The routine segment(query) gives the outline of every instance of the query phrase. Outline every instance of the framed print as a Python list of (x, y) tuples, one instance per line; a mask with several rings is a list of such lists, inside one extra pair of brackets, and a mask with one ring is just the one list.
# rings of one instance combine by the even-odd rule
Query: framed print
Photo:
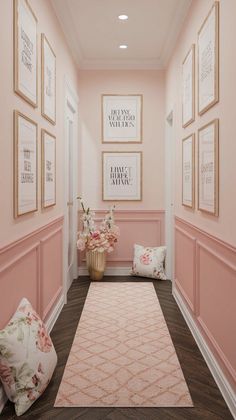
[(182, 205), (192, 208), (194, 208), (194, 168), (195, 146), (195, 135), (193, 134), (182, 140)]
[(14, 115), (14, 216), (17, 217), (32, 212), (37, 211), (38, 207), (37, 175), (37, 150), (38, 146), (37, 135), (38, 135), (37, 124), (29, 118), (15, 110)]
[(219, 159), (218, 155), (219, 145), (218, 147), (219, 139), (219, 120), (215, 118), (215, 120), (206, 125), (198, 130), (198, 209), (216, 216), (219, 214), (219, 191), (218, 193), (219, 185), (218, 177), (219, 167)]
[(56, 138), (46, 130), (42, 130), (41, 134), (42, 150), (42, 161), (41, 165), (42, 169), (42, 208), (45, 208), (53, 206), (56, 204)]
[(38, 107), (38, 65), (37, 60), (38, 54), (37, 31), (37, 20), (27, 0), (14, 0), (14, 91), (34, 107)]
[(142, 143), (142, 95), (111, 95), (102, 95), (102, 143)]
[(194, 121), (195, 115), (195, 45), (193, 44), (190, 49), (185, 58), (182, 65), (182, 125), (184, 128)]
[(219, 101), (219, 2), (215, 1), (198, 34), (198, 111), (201, 116), (207, 110)]
[(103, 201), (142, 201), (142, 152), (103, 152)]
[(53, 124), (57, 123), (56, 122), (56, 57), (53, 50), (44, 34), (42, 34), (41, 39), (41, 55), (42, 67), (41, 71), (42, 83), (42, 115), (47, 119)]

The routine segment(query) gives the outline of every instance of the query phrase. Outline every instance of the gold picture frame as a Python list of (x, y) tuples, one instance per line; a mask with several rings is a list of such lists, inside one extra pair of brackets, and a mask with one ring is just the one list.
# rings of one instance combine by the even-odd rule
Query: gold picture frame
[[(198, 131), (198, 210), (210, 214), (214, 216), (219, 216), (219, 119), (215, 119), (210, 122), (202, 127)], [(200, 144), (203, 142), (201, 135), (205, 130), (205, 136), (208, 136), (205, 145), (205, 151), (204, 148), (204, 144)], [(205, 196), (206, 195), (205, 201), (204, 199), (204, 188), (207, 184)], [(213, 186), (210, 191), (210, 186), (213, 182)], [(208, 128), (212, 126), (213, 132)], [(206, 158), (204, 162), (204, 154)], [(211, 197), (213, 193), (213, 200)]]
[[(13, 39), (14, 45), (13, 44), (14, 54), (14, 91), (22, 98), (35, 108), (38, 108), (38, 21), (32, 9), (27, 0), (14, 0), (14, 19), (13, 17), (14, 25), (14, 35)], [(24, 6), (26, 14), (25, 17), (24, 28), (21, 28), (21, 44), (19, 38), (19, 25), (23, 17), (19, 14), (20, 5)], [(30, 24), (35, 23), (35, 39), (30, 38)], [(21, 58), (21, 62), (19, 59), (19, 54)]]
[[(52, 207), (56, 205), (56, 136), (53, 135), (48, 131), (44, 129), (41, 129), (41, 205), (42, 209)], [(52, 177), (51, 182), (54, 182), (54, 186), (53, 191), (54, 195), (54, 199), (50, 198), (46, 198), (46, 187), (45, 185), (46, 181), (46, 170), (45, 165), (46, 155), (47, 151), (45, 146), (46, 136), (48, 136), (53, 142), (53, 146), (54, 150), (53, 153), (53, 157), (54, 161), (49, 163), (48, 161), (46, 165), (52, 165), (53, 166), (47, 169), (51, 172), (48, 172), (47, 176), (48, 176)]]
[[(195, 121), (195, 44), (192, 44), (183, 61), (182, 66), (182, 127), (185, 128), (193, 122)], [(185, 103), (184, 99), (185, 95), (184, 94), (185, 90), (184, 81), (184, 75), (185, 67), (186, 67), (191, 56), (192, 56), (191, 69), (191, 87), (192, 91), (191, 110), (190, 117), (185, 121), (184, 117), (185, 113)]]
[[(194, 209), (195, 207), (195, 133), (193, 133), (183, 139), (182, 142), (182, 205), (189, 208)], [(184, 185), (185, 173), (187, 177), (188, 176), (191, 176), (191, 198), (186, 198), (185, 196), (184, 189), (185, 191)], [(184, 161), (184, 157), (187, 152), (188, 152), (188, 157), (189, 161)], [(189, 148), (191, 148), (190, 152), (186, 150), (185, 149), (186, 145), (191, 147)], [(191, 143), (187, 141), (191, 139)], [(189, 144), (186, 143), (188, 142)], [(189, 164), (189, 169), (188, 167)]]
[[(143, 155), (141, 151), (102, 151), (102, 201), (114, 201), (112, 202), (124, 201), (133, 202), (142, 201), (143, 197), (142, 198), (143, 190)], [(133, 154), (139, 156), (139, 170), (137, 171), (139, 176), (138, 177), (136, 188), (137, 192), (136, 193), (136, 197), (138, 198), (131, 198), (123, 196), (118, 197), (114, 196), (109, 196), (109, 194), (107, 194), (105, 182), (106, 181), (104, 171), (105, 173), (105, 161), (106, 155), (119, 155), (117, 156), (125, 155), (129, 156)]]
[[(15, 110), (14, 113), (14, 187), (13, 185), (14, 193), (14, 217), (16, 218), (20, 216), (38, 211), (38, 124), (31, 119), (20, 112)], [(24, 137), (25, 147), (22, 152), (21, 139), (19, 133), (20, 118), (25, 121), (25, 128)], [(32, 125), (35, 129), (35, 138), (32, 137), (33, 134)], [(24, 156), (24, 162), (22, 166), (22, 153)], [(31, 189), (29, 185), (27, 189), (27, 184), (32, 184)], [(30, 130), (30, 124), (32, 133), (26, 131)], [(21, 126), (21, 132), (23, 131)], [(32, 197), (33, 192), (34, 197)]]
[[(54, 125), (56, 124), (56, 56), (45, 34), (43, 32), (41, 35), (41, 113), (44, 118)], [(47, 61), (45, 51), (47, 47), (48, 51), (51, 56), (52, 61), (49, 68), (49, 62), (47, 65), (46, 59)], [(46, 86), (45, 76), (45, 66), (47, 66), (48, 84)], [(51, 94), (54, 97), (50, 98)], [(54, 69), (50, 68), (54, 66)], [(51, 84), (51, 79), (53, 80)], [(54, 84), (53, 82), (54, 77)]]
[[(198, 33), (198, 114), (202, 115), (218, 102), (219, 102), (219, 2), (215, 1), (204, 21)], [(212, 42), (212, 38), (208, 43), (208, 47), (204, 48), (201, 55), (201, 37), (204, 30), (210, 24), (210, 20), (213, 15), (215, 23), (214, 26), (214, 31), (213, 42), (214, 46), (213, 51), (211, 46)], [(209, 78), (210, 76), (213, 77), (213, 92), (211, 91), (208, 92), (206, 86), (205, 88), (206, 92), (201, 92), (201, 86), (204, 84), (212, 82)], [(214, 69), (212, 73), (210, 70), (210, 54), (212, 54), (214, 63), (213, 64)], [(200, 67), (201, 65), (200, 63), (205, 60), (205, 68), (201, 71)], [(206, 97), (209, 99), (202, 99)], [(203, 57), (203, 60), (200, 58)], [(201, 78), (200, 73), (202, 76)]]
[[(102, 129), (101, 135), (103, 144), (138, 144), (142, 143), (143, 133), (143, 94), (101, 94), (101, 121)], [(112, 111), (111, 104), (112, 100), (114, 103), (114, 108)], [(120, 113), (120, 115), (116, 114), (116, 121), (114, 112)], [(108, 127), (108, 119), (109, 121), (110, 127)], [(111, 134), (112, 129), (115, 133)], [(109, 111), (111, 115), (107, 115)], [(114, 126), (111, 126), (112, 122)], [(122, 121), (118, 118), (123, 119)]]

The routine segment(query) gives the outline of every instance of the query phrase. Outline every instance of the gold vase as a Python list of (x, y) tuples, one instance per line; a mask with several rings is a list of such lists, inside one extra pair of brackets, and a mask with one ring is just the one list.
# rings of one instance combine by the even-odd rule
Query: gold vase
[(100, 280), (103, 278), (106, 264), (106, 254), (103, 250), (103, 252), (99, 252), (95, 250), (96, 251), (88, 251), (86, 254), (86, 260), (87, 266), (91, 280)]

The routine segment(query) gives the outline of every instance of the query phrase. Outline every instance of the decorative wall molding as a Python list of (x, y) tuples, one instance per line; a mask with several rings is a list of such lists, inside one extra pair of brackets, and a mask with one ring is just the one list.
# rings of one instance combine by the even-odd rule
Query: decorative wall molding
[[(235, 355), (236, 337), (234, 333), (236, 322), (235, 302), (236, 290), (236, 248), (194, 226), (187, 222), (179, 218), (175, 218), (176, 246), (176, 265), (174, 293), (181, 297), (181, 303), (191, 316), (194, 323), (202, 340), (207, 346), (217, 363), (217, 368), (226, 379), (232, 389), (236, 394), (236, 362)], [(218, 378), (222, 388), (232, 407), (232, 398), (227, 396), (228, 384), (225, 385), (225, 379)], [(194, 306), (189, 301), (189, 294), (185, 291), (191, 289), (194, 290)], [(186, 238), (196, 245), (186, 248)], [(187, 277), (188, 282), (184, 281)], [(190, 271), (193, 275), (189, 275)]]
[(182, 298), (181, 294), (175, 286), (173, 289), (173, 295), (195, 340), (210, 370), (230, 410), (234, 418), (236, 418), (236, 394), (233, 389), (217, 360), (214, 355), (210, 349), (199, 328), (194, 317)]
[[(121, 269), (126, 272), (130, 271), (131, 266), (133, 259), (133, 246), (135, 242), (147, 246), (159, 246), (165, 244), (164, 222), (165, 214), (164, 210), (116, 210), (115, 215), (115, 220), (121, 231), (121, 235), (114, 252), (107, 256), (107, 267), (112, 267), (118, 269), (112, 271), (114, 272)], [(95, 214), (95, 223), (99, 224), (102, 220), (107, 210), (94, 210)], [(81, 269), (85, 264), (85, 255), (80, 255), (79, 266)]]

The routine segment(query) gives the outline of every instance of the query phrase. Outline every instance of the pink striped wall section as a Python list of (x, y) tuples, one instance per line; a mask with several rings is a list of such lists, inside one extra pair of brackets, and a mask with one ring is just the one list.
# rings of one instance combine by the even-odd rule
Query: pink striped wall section
[(175, 250), (176, 254), (175, 267), (175, 285), (187, 304), (192, 314), (194, 319), (227, 378), (236, 391), (236, 288), (236, 248), (201, 230), (176, 216), (175, 221)]
[(15, 311), (18, 304), (22, 297), (27, 297), (42, 318), (46, 321), (52, 310), (62, 293), (63, 271), (62, 263), (63, 259), (62, 241), (63, 217), (60, 217), (45, 226), (10, 244), (1, 248), (0, 253), (0, 328), (4, 327)]
[[(162, 210), (117, 210), (115, 213), (115, 221), (120, 229), (120, 237), (115, 250), (107, 256), (107, 267), (127, 267), (131, 266), (133, 259), (133, 251), (134, 243), (140, 244), (146, 246), (157, 246), (164, 245), (165, 241), (164, 234), (164, 220), (165, 212)], [(95, 210), (95, 221), (98, 226), (100, 224), (106, 212), (102, 210)], [(79, 266), (85, 266), (85, 257), (79, 253)]]

